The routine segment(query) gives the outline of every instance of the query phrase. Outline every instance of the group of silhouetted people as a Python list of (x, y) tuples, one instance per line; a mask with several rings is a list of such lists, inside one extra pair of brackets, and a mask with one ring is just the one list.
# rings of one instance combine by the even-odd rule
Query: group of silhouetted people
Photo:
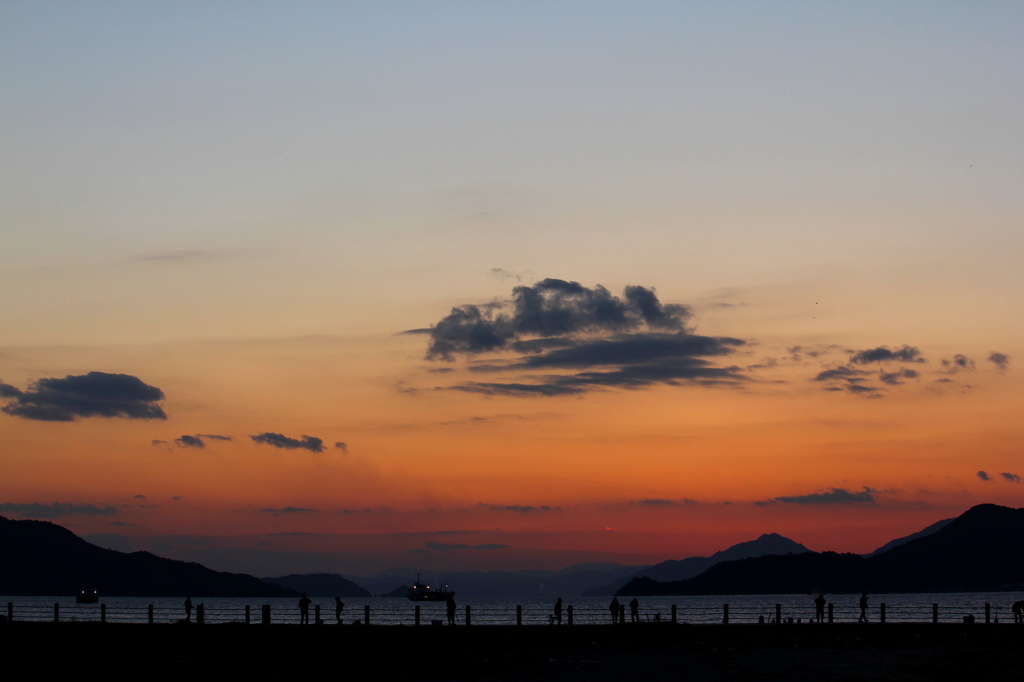
[[(825, 612), (826, 600), (822, 592), (814, 599), (815, 609), (815, 622), (819, 623), (823, 623), (825, 619)], [(869, 622), (867, 617), (868, 601), (868, 595), (864, 591), (859, 600), (860, 614), (858, 620), (859, 623), (865, 623)]]
[[(624, 623), (624, 609), (620, 604), (616, 596), (614, 597), (609, 605), (609, 609), (612, 624)], [(639, 613), (639, 602), (635, 597), (629, 602), (631, 623), (636, 623), (640, 622)]]

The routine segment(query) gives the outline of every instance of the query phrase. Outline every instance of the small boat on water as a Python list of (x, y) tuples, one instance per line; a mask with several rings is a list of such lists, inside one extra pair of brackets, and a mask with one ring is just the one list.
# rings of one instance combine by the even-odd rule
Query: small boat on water
[(454, 596), (456, 592), (447, 590), (447, 584), (444, 584), (443, 588), (439, 590), (434, 590), (428, 585), (421, 582), (420, 574), (417, 574), (417, 579), (413, 586), (409, 588), (408, 593), (409, 600), (414, 601), (446, 601)]
[(94, 604), (99, 602), (99, 598), (98, 591), (94, 588), (81, 588), (76, 594), (75, 599), (77, 604)]

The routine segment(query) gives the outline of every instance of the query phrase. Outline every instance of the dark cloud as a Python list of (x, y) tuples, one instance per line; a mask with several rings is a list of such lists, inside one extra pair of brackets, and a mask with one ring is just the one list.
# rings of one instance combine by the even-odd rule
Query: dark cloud
[(487, 306), (469, 305), (453, 308), (451, 313), (431, 328), (431, 338), (427, 353), (429, 359), (453, 360), (456, 354), (474, 354), (508, 348), (512, 343), (528, 338), (550, 338), (581, 334), (626, 332), (641, 328), (664, 331), (684, 331), (692, 312), (685, 306), (661, 303), (653, 290), (640, 286), (627, 286), (621, 299), (600, 285), (590, 289), (578, 283), (555, 279), (545, 279), (531, 286), (518, 286), (513, 289), (511, 302)]
[(675, 504), (672, 500), (662, 499), (646, 499), (641, 501), (638, 503), (642, 505), (653, 506), (671, 506)]
[(324, 448), (322, 439), (306, 435), (304, 435), (299, 439), (290, 438), (278, 433), (265, 432), (255, 435), (250, 435), (250, 438), (257, 443), (270, 445), (278, 448), (287, 449), (304, 449), (314, 452), (322, 452)]
[(0, 397), (12, 400), (0, 409), (10, 415), (32, 420), (70, 422), (79, 418), (98, 417), (117, 417), (129, 419), (167, 419), (166, 414), (157, 403), (166, 397), (160, 389), (146, 384), (132, 375), (91, 372), (85, 375), (69, 375), (63, 378), (45, 378), (37, 381), (25, 392), (7, 384), (0, 384)]
[(485, 382), (466, 382), (449, 389), (488, 395), (525, 396), (550, 396), (573, 395), (603, 388), (639, 389), (659, 384), (739, 385), (749, 379), (738, 366), (718, 366), (705, 359), (728, 356), (747, 344), (741, 339), (695, 335), (686, 325), (692, 314), (687, 306), (661, 303), (653, 289), (628, 285), (620, 298), (599, 285), (592, 288), (561, 280), (547, 279), (530, 286), (514, 287), (510, 301), (482, 306), (459, 306), (433, 328), (426, 357), (451, 361), (457, 355), (474, 355), (494, 351), (511, 350), (521, 355), (517, 360), (493, 360), (468, 366), (475, 373), (520, 373), (512, 380)]
[(979, 470), (976, 475), (980, 479), (987, 482), (992, 480), (990, 476), (987, 472), (983, 470)]
[(901, 348), (892, 350), (885, 346), (859, 351), (852, 351), (850, 362), (857, 364), (868, 364), (876, 362), (887, 362), (892, 361), (910, 363), (923, 363), (927, 361), (921, 356), (918, 348), (905, 345)]
[(1010, 356), (999, 352), (991, 352), (986, 359), (996, 365), (997, 369), (1000, 371), (1005, 371), (1008, 367), (1010, 359)]
[(948, 374), (955, 374), (961, 371), (971, 371), (975, 370), (975, 362), (970, 358), (962, 354), (955, 354), (952, 359), (943, 359), (941, 363), (944, 369), (943, 371)]
[(846, 366), (842, 366), (831, 369), (822, 371), (813, 379), (819, 382), (840, 380), (851, 381), (864, 381), (863, 377), (871, 373), (866, 371), (860, 370)]
[(340, 450), (344, 453), (348, 453), (348, 447), (347, 443), (338, 441), (334, 443), (334, 448)]
[(538, 512), (543, 512), (560, 511), (560, 507), (553, 507), (546, 505), (537, 506), (523, 505), (505, 505), (482, 503), (478, 503), (478, 506), (483, 507), (492, 511), (505, 511), (524, 514)]
[[(205, 440), (212, 440), (229, 441), (233, 440), (233, 436), (228, 436), (216, 434), (198, 434), (194, 435), (183, 435), (175, 439), (175, 443), (178, 447), (187, 448), (197, 448), (201, 449), (206, 447)], [(153, 441), (154, 445), (165, 441)]]
[(30, 503), (8, 503), (0, 504), (0, 513), (16, 513), (24, 517), (39, 518), (45, 519), (76, 515), (105, 516), (116, 514), (117, 510), (113, 506), (100, 507), (90, 504), (80, 504), (58, 503), (54, 502), (50, 504)]
[(1007, 473), (1001, 473), (1000, 476), (1005, 480), (1014, 483), (1020, 483), (1021, 479), (1019, 475), (1012, 473), (1005, 472)]
[(434, 542), (427, 542), (424, 546), (428, 549), (442, 551), (482, 550), (496, 550), (507, 549), (511, 546), (503, 544), (481, 544), (477, 545), (459, 544), (453, 544)]
[(279, 508), (262, 508), (257, 511), (264, 513), (269, 513), (276, 516), (284, 514), (303, 513), (314, 513), (318, 511), (317, 509), (311, 508), (294, 507), (290, 506), (289, 507)]
[(771, 501), (776, 502), (811, 505), (835, 505), (858, 504), (875, 504), (874, 490), (865, 487), (861, 492), (852, 492), (842, 488), (831, 488), (825, 492), (818, 492), (799, 496), (777, 497)]
[(891, 385), (902, 385), (906, 379), (914, 379), (919, 378), (919, 373), (915, 370), (907, 368), (901, 368), (891, 373), (880, 370), (879, 377), (882, 382)]
[(797, 345), (786, 348), (793, 362), (798, 362), (802, 361), (806, 358), (814, 359), (826, 355), (839, 348), (837, 345), (822, 345), (808, 346)]

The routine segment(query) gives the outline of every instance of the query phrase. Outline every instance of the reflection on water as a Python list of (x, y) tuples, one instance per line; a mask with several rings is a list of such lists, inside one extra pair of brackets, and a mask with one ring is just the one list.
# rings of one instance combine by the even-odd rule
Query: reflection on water
[[(640, 621), (670, 620), (674, 604), (679, 622), (709, 624), (722, 622), (727, 603), (730, 623), (755, 623), (761, 615), (767, 622), (775, 618), (777, 605), (784, 621), (807, 622), (814, 617), (814, 595), (732, 595), (728, 596), (684, 596), (640, 598)], [(186, 617), (182, 598), (103, 597), (100, 604), (76, 604), (73, 597), (0, 596), (0, 614), (19, 620), (49, 621), (54, 619), (55, 603), (60, 621), (99, 621), (105, 605), (107, 622), (148, 622), (151, 605), (154, 623), (174, 622)], [(885, 604), (887, 622), (925, 622), (933, 620), (933, 604), (938, 604), (939, 622), (962, 622), (965, 615), (973, 615), (978, 622), (984, 622), (986, 603), (990, 604), (990, 618), (1012, 623), (1011, 604), (1022, 597), (1016, 592), (992, 593), (888, 594), (870, 595), (869, 620), (879, 621), (881, 604)], [(261, 623), (263, 605), (270, 605), (271, 623), (299, 623), (298, 599), (285, 598), (259, 599), (231, 598), (208, 598), (192, 595), (194, 605), (204, 604), (206, 623), (245, 622), (248, 605), (251, 623)], [(517, 606), (521, 606), (523, 625), (548, 625), (553, 608), (553, 600), (481, 600), (469, 602), (472, 624), (514, 625), (517, 621)], [(388, 625), (413, 624), (416, 604), (404, 599), (378, 598), (345, 599), (343, 618), (346, 624), (364, 620), (369, 606), (370, 624)], [(572, 605), (574, 622), (578, 624), (609, 623), (609, 598), (579, 597), (564, 600), (567, 607)], [(857, 594), (826, 595), (836, 622), (855, 622), (860, 614)], [(419, 603), (421, 625), (444, 620), (444, 603)], [(311, 614), (319, 606), (321, 619), (326, 623), (335, 623), (334, 598), (312, 598)], [(458, 603), (459, 623), (464, 622), (466, 602)]]

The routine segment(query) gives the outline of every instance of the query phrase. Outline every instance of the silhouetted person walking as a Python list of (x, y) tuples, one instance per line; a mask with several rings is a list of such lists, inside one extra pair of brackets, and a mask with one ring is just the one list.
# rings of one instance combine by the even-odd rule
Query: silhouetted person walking
[(186, 611), (186, 621), (191, 622), (192, 610), (193, 606), (192, 601), (190, 595), (185, 598), (184, 607)]
[(300, 619), (300, 624), (309, 624), (309, 608), (311, 601), (304, 592), (299, 601)]
[(634, 597), (629, 603), (630, 608), (631, 620), (632, 623), (639, 623), (639, 604), (638, 599)]
[(860, 623), (867, 623), (868, 621), (867, 615), (868, 603), (868, 597), (866, 592), (864, 592), (859, 600), (860, 614), (858, 621)]
[(609, 610), (611, 615), (611, 620), (612, 624), (616, 624), (618, 622), (620, 609), (620, 605), (616, 597), (614, 597), (609, 606)]
[(555, 624), (560, 625), (562, 621), (562, 599), (563, 598), (559, 597), (556, 602), (554, 606), (554, 612)]
[(815, 606), (816, 620), (819, 624), (824, 622), (826, 600), (821, 592), (814, 600)]
[(446, 601), (446, 605), (447, 621), (449, 625), (455, 625), (456, 617), (456, 603), (453, 597), (449, 596)]
[(335, 596), (335, 610), (336, 620), (337, 624), (342, 624), (342, 615), (344, 608), (344, 604), (340, 598), (341, 597)]
[(1020, 624), (1024, 623), (1024, 601), (1017, 601), (1012, 604), (1011, 611), (1012, 612), (1015, 624)]

